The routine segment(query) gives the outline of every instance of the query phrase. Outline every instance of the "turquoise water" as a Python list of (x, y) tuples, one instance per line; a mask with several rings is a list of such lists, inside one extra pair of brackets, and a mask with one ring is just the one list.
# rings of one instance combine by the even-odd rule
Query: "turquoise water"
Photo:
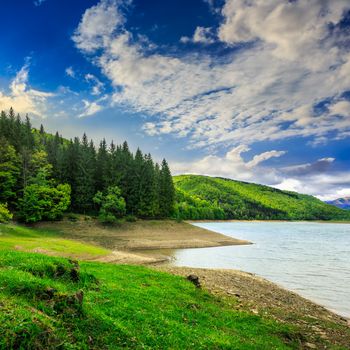
[(313, 223), (305, 222), (220, 222), (216, 223), (198, 223), (194, 225), (233, 237), (248, 240), (254, 243), (253, 245), (176, 250), (174, 265), (183, 266), (217, 268), (231, 268), (251, 272), (266, 278), (332, 310), (346, 317), (350, 317), (350, 224)]

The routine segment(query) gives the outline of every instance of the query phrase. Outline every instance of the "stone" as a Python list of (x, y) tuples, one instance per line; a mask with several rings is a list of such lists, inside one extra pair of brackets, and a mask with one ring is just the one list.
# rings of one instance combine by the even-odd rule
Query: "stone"
[(81, 303), (82, 305), (83, 301), (84, 294), (82, 290), (79, 290), (75, 295), (75, 299), (77, 300), (80, 305)]
[(199, 282), (199, 277), (197, 275), (192, 274), (188, 276), (187, 275), (187, 280), (193, 283), (197, 288), (201, 288), (200, 281)]

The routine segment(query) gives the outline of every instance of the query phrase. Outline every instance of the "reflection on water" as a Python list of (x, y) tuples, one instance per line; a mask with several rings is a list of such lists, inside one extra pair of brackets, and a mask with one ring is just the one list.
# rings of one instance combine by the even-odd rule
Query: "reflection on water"
[(297, 222), (219, 222), (217, 223), (198, 223), (194, 225), (233, 237), (251, 241), (256, 244), (243, 246), (230, 246), (209, 248), (185, 249), (167, 252), (175, 257), (173, 264), (179, 266), (218, 268), (233, 268), (255, 273), (298, 293), (346, 317), (350, 317), (350, 224), (341, 224)]

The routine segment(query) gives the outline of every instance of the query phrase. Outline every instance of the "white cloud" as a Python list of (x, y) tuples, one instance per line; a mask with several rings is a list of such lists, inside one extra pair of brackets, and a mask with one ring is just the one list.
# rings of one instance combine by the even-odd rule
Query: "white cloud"
[(227, 152), (224, 157), (221, 157), (213, 155), (203, 157), (203, 158), (193, 162), (179, 163), (171, 163), (171, 169), (176, 174), (181, 174), (186, 173), (225, 177), (239, 180), (264, 183), (269, 182), (276, 182), (280, 178), (276, 178), (277, 173), (275, 169), (265, 167), (260, 164), (274, 157), (279, 157), (285, 154), (285, 151), (278, 151), (274, 150), (255, 155), (250, 161), (245, 161), (241, 155), (251, 149), (245, 145), (240, 145)]
[(25, 64), (17, 74), (10, 84), (9, 89), (9, 93), (5, 93), (0, 91), (0, 110), (6, 110), (13, 107), (16, 112), (26, 114), (26, 113), (35, 115), (40, 116), (44, 116), (46, 111), (46, 103), (48, 98), (54, 96), (54, 94), (33, 89), (28, 86), (28, 80), (29, 68)]
[(341, 171), (330, 171), (332, 165), (335, 161), (335, 158), (324, 158), (316, 160), (314, 163), (300, 164), (288, 167), (281, 167), (262, 164), (263, 162), (274, 157), (280, 157), (284, 155), (285, 151), (278, 151), (274, 150), (254, 155), (251, 160), (245, 160), (241, 155), (250, 150), (246, 145), (239, 145), (228, 152), (222, 157), (212, 155), (204, 157), (195, 161), (181, 163), (177, 162), (170, 162), (171, 169), (174, 174), (203, 174), (203, 175), (224, 177), (242, 181), (264, 184), (283, 190), (293, 191), (315, 196), (322, 200), (336, 199), (347, 194), (350, 187), (350, 173)]
[(34, 3), (35, 6), (39, 6), (47, 0), (35, 0)]
[(258, 39), (257, 43), (225, 57), (224, 62), (205, 54), (174, 56), (149, 52), (142, 42), (136, 40), (131, 33), (122, 28), (126, 20), (120, 9), (121, 1), (103, 1), (85, 12), (73, 38), (78, 48), (85, 52), (95, 53), (94, 60), (116, 88), (112, 98), (114, 104), (124, 106), (153, 116), (153, 121), (145, 122), (144, 129), (152, 135), (171, 133), (179, 137), (188, 136), (191, 147), (206, 147), (221, 144), (229, 146), (299, 136), (303, 137), (312, 136), (317, 140), (327, 137), (331, 131), (345, 135), (350, 129), (350, 120), (344, 116), (335, 116), (326, 111), (320, 115), (314, 112), (313, 104), (330, 97), (336, 101), (343, 91), (350, 90), (350, 55), (327, 30), (329, 23), (337, 24), (341, 19), (344, 10), (350, 7), (350, 2), (338, 0), (281, 2), (276, 0), (262, 1), (245, 1), (227, 0), (223, 10), (224, 20), (219, 31), (220, 39), (230, 43)]
[(333, 115), (340, 115), (348, 117), (350, 117), (350, 102), (348, 101), (343, 101), (345, 100), (337, 102), (330, 107), (330, 114)]
[(104, 85), (97, 77), (90, 73), (89, 73), (85, 75), (85, 80), (90, 83), (92, 84), (91, 93), (93, 95), (99, 95), (102, 93), (104, 86)]
[(76, 75), (74, 70), (72, 66), (68, 67), (65, 70), (66, 75), (72, 78), (75, 78)]
[(272, 186), (284, 190), (289, 190), (307, 194), (313, 195), (317, 197), (322, 200), (330, 200), (338, 198), (347, 194), (350, 187), (350, 174), (347, 172), (336, 172), (332, 174), (314, 174), (310, 176), (297, 178), (287, 178), (283, 179), (280, 183)]
[[(266, 43), (271, 45), (272, 51), (275, 55), (284, 59), (311, 59), (313, 66), (317, 61), (322, 62), (324, 57), (310, 57), (314, 53), (324, 51), (321, 42), (329, 36), (329, 25), (338, 23), (344, 15), (344, 12), (350, 8), (349, 0), (327, 0), (323, 1), (315, 0), (294, 1), (264, 0), (254, 0), (250, 1), (242, 0), (227, 0), (222, 10), (224, 21), (219, 29), (219, 36), (222, 41), (233, 44), (236, 43), (252, 41), (259, 39)], [(327, 58), (333, 56), (337, 50), (336, 47), (328, 47), (335, 52), (328, 53)]]
[(103, 108), (97, 101), (93, 101), (91, 102), (87, 100), (84, 99), (82, 102), (84, 103), (84, 107), (82, 112), (77, 116), (80, 118), (90, 116), (102, 110)]
[(196, 28), (192, 38), (191, 38), (184, 36), (180, 38), (180, 42), (185, 43), (193, 42), (194, 43), (211, 44), (215, 42), (216, 38), (215, 39), (215, 34), (213, 29), (209, 27), (204, 27), (198, 26)]
[(122, 0), (101, 0), (98, 4), (86, 10), (78, 27), (73, 37), (73, 39), (79, 49), (88, 52), (92, 52), (104, 45), (108, 45), (112, 35), (116, 28), (125, 22), (124, 16), (119, 11), (118, 7), (122, 5)]

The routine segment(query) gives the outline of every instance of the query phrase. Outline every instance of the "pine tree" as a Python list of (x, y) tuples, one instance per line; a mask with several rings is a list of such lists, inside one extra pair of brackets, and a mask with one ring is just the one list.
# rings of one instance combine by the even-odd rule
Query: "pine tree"
[(75, 175), (75, 187), (74, 200), (72, 203), (73, 208), (80, 212), (86, 213), (91, 211), (93, 207), (93, 198), (95, 194), (95, 188), (94, 177), (95, 165), (94, 160), (95, 154), (91, 152), (91, 149), (86, 134), (84, 133), (81, 144), (79, 147), (79, 155), (77, 158), (76, 170)]
[(142, 174), (143, 168), (144, 158), (143, 160), (143, 155), (140, 149), (138, 148), (135, 154), (134, 159), (129, 170), (128, 181), (128, 189), (127, 208), (128, 212), (133, 215), (137, 215), (139, 209), (140, 197), (140, 182)]
[(159, 179), (159, 193), (160, 213), (161, 217), (170, 217), (174, 209), (175, 191), (170, 170), (167, 163), (165, 159), (163, 159)]
[(155, 169), (152, 158), (150, 154), (144, 156), (143, 166), (142, 171), (140, 178), (139, 190), (139, 194), (138, 215), (145, 218), (151, 218), (156, 216), (158, 211), (157, 183)]
[(97, 154), (96, 160), (95, 177), (95, 181), (96, 191), (100, 191), (103, 192), (107, 190), (108, 185), (109, 181), (108, 176), (109, 160), (109, 156), (107, 148), (106, 140), (104, 138), (100, 143), (99, 148)]
[(16, 192), (16, 186), (20, 172), (20, 161), (14, 147), (9, 144), (4, 138), (0, 138), (0, 202), (4, 203), (9, 202), (9, 203), (15, 200)]

